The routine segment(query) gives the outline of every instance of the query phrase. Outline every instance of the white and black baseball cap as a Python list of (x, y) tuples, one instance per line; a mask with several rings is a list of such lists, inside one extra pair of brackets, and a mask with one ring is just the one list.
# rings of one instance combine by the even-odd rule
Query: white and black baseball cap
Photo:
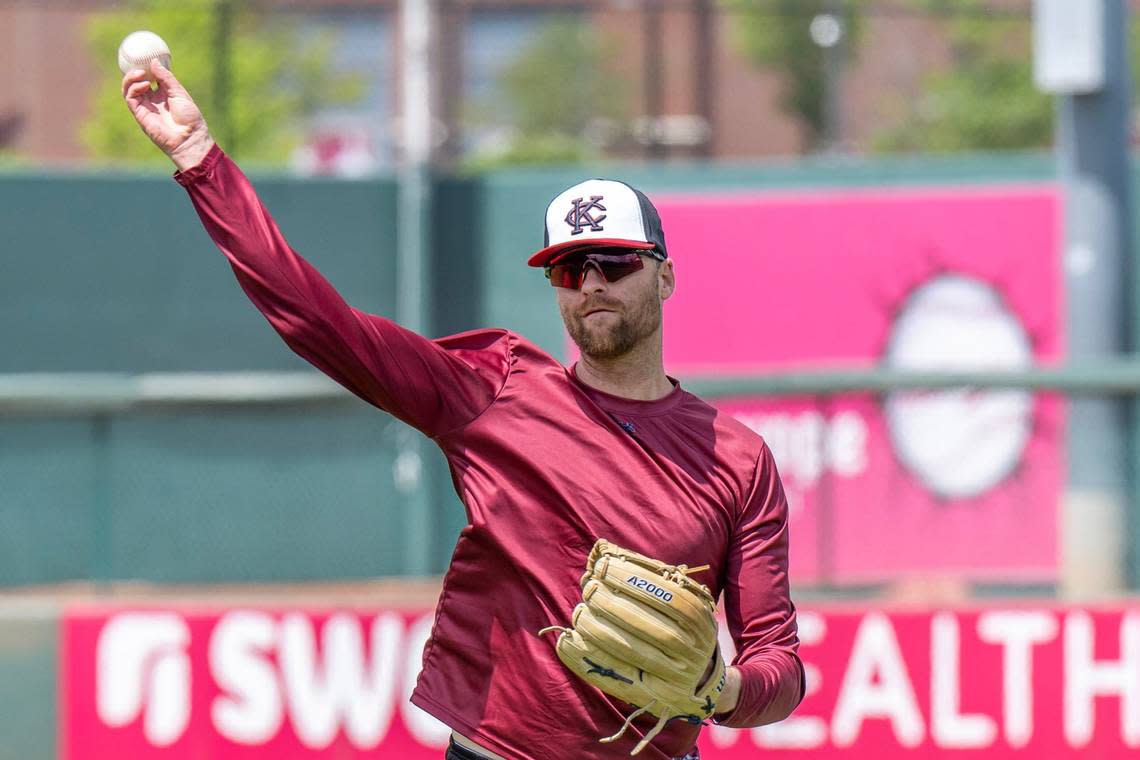
[(624, 182), (595, 178), (576, 184), (555, 197), (548, 206), (545, 219), (544, 247), (529, 258), (528, 265), (535, 267), (547, 266), (566, 256), (590, 247), (620, 247), (644, 251), (663, 261), (667, 256), (664, 235), (657, 210), (644, 194)]

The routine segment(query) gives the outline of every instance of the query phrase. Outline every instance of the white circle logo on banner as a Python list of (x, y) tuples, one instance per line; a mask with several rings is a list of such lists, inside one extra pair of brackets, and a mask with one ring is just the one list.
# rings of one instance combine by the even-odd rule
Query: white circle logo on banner
[[(1010, 475), (1019, 463), (1032, 433), (1032, 393), (1021, 390), (982, 391), (967, 388), (944, 391), (910, 391), (890, 394), (884, 406), (888, 427), (897, 456), (931, 491), (945, 498), (969, 498), (984, 493)], [(1002, 370), (1028, 368), (1032, 363), (1032, 347), (1026, 331), (1017, 316), (1008, 309), (996, 288), (979, 279), (961, 275), (946, 275), (935, 278), (913, 290), (893, 324), (885, 359), (886, 366), (896, 370), (927, 371)]]

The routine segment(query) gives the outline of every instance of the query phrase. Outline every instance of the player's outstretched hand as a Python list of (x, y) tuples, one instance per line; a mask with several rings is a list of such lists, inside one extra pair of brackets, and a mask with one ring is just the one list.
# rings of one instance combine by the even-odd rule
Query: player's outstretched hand
[[(212, 146), (213, 142), (203, 115), (186, 90), (170, 71), (155, 59), (150, 62), (151, 74), (141, 68), (128, 71), (122, 81), (122, 89), (127, 106), (146, 135), (183, 171), (200, 163)], [(152, 90), (149, 79), (152, 74), (157, 84), (157, 89)]]

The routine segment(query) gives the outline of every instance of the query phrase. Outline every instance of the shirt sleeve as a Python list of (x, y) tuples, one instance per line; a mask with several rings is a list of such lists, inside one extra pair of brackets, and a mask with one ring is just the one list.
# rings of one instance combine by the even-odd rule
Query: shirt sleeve
[(804, 671), (797, 652), (799, 646), (795, 608), (790, 599), (788, 575), (788, 545), (787, 502), (771, 452), (765, 444), (759, 458), (751, 494), (733, 536), (728, 558), (724, 596), (727, 626), (737, 648), (734, 665), (742, 675), (740, 695), (734, 711), (714, 717), (719, 724), (740, 728), (763, 725), (779, 721), (791, 714), (804, 696)]
[(292, 350), (362, 399), (390, 413), (432, 437), (455, 430), (474, 419), (491, 404), (505, 383), (510, 365), (510, 335), (504, 331), (480, 331), (432, 341), (379, 316), (363, 313), (349, 306), (321, 274), (290, 247), (243, 172), (215, 145), (199, 165), (174, 176), (186, 189), (208, 234), (230, 263), (243, 290)]

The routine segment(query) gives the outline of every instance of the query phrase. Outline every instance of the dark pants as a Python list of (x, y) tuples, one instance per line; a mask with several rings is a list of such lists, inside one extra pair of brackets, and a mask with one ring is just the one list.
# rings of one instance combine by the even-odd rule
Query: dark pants
[[(458, 745), (453, 740), (449, 740), (449, 746), (444, 760), (487, 760), (486, 756), (472, 751)], [(691, 753), (683, 758), (677, 760), (700, 760), (698, 749), (694, 747)]]
[(449, 740), (449, 745), (445, 756), (445, 760), (487, 760), (486, 756), (468, 749), (457, 744), (453, 740)]

